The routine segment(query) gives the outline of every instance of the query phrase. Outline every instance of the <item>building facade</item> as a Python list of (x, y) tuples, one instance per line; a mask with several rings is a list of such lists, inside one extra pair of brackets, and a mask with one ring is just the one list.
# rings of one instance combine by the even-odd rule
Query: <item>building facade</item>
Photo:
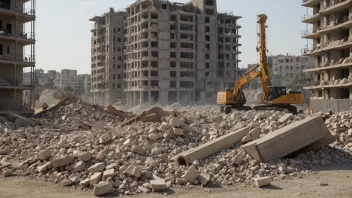
[(302, 6), (306, 6), (309, 11), (306, 13), (313, 13), (304, 15), (302, 22), (310, 24), (310, 29), (303, 32), (303, 38), (310, 40), (310, 44), (303, 50), (303, 55), (313, 57), (315, 58), (315, 67), (304, 71), (314, 74), (314, 85), (305, 87), (306, 90), (311, 90), (313, 94), (312, 99), (330, 100), (331, 99), (352, 99), (352, 58), (351, 54), (352, 46), (352, 1), (348, 0), (304, 0)]
[(114, 104), (117, 100), (121, 100), (123, 96), (123, 77), (124, 41), (124, 28), (125, 12), (116, 12), (111, 8), (109, 12), (102, 15), (93, 17), (90, 21), (95, 22), (92, 30), (91, 45), (91, 101), (93, 104), (104, 105)]
[[(0, 111), (8, 111), (20, 113), (32, 113), (32, 101), (34, 87), (35, 49), (35, 7), (36, 3), (35, 0), (3, 0), (0, 4), (0, 95)], [(30, 72), (29, 77), (30, 75), (29, 81), (24, 82), (23, 77), (23, 71), (26, 67)], [(29, 90), (27, 97), (28, 101), (23, 101), (23, 94), (25, 90)]]

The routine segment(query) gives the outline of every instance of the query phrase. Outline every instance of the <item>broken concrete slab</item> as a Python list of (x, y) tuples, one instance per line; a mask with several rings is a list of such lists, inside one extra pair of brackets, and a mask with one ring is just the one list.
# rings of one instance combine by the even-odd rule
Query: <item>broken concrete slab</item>
[(105, 168), (105, 164), (101, 162), (102, 163), (97, 163), (88, 168), (88, 171), (94, 173), (103, 171)]
[(181, 128), (177, 128), (173, 127), (173, 128), (174, 135), (179, 135), (180, 136), (184, 135), (184, 130)]
[(81, 153), (77, 155), (78, 160), (85, 161), (90, 161), (92, 157), (92, 154), (88, 152), (83, 152), (85, 153)]
[(83, 161), (79, 161), (74, 165), (73, 170), (73, 172), (79, 172), (85, 170), (85, 162)]
[(196, 160), (201, 160), (206, 158), (219, 152), (223, 149), (231, 148), (233, 145), (241, 141), (243, 137), (247, 135), (249, 131), (249, 127), (245, 127), (245, 128), (240, 129), (213, 140), (200, 146), (182, 153), (171, 159), (176, 160), (179, 165), (193, 164), (192, 163)]
[(96, 196), (100, 196), (112, 193), (114, 192), (113, 186), (110, 183), (106, 182), (99, 182), (98, 184), (94, 185), (94, 195)]
[(260, 188), (263, 187), (270, 185), (271, 181), (271, 178), (269, 177), (259, 177), (261, 178), (256, 178), (252, 179), (254, 180), (256, 186)]
[(102, 172), (97, 172), (93, 174), (89, 179), (90, 184), (93, 185), (91, 184), (95, 184), (99, 183), (100, 179), (101, 181), (102, 176)]
[(278, 130), (268, 134), (261, 138), (242, 146), (243, 150), (257, 160), (263, 162), (278, 159), (286, 156), (319, 140), (327, 136), (331, 135), (323, 120), (319, 115), (314, 117), (310, 117), (300, 121), (291, 124)]
[(113, 177), (115, 173), (115, 170), (114, 169), (110, 169), (103, 172), (103, 178)]
[(202, 173), (197, 177), (197, 181), (204, 186), (208, 184), (211, 180), (211, 175)]
[(48, 162), (43, 165), (37, 167), (37, 171), (40, 172), (44, 173), (45, 172), (49, 170), (49, 168), (50, 170), (52, 166), (51, 162)]
[(163, 191), (168, 189), (168, 185), (166, 184), (164, 179), (159, 179), (155, 180), (151, 180), (150, 182), (150, 185), (153, 191), (154, 192), (158, 192)]
[(141, 175), (141, 171), (140, 167), (131, 165), (127, 168), (126, 173), (127, 173), (131, 175), (136, 177), (140, 177)]
[(280, 118), (279, 118), (278, 122), (283, 123), (285, 123), (290, 120), (293, 119), (294, 115), (292, 113), (288, 113), (286, 114)]
[(195, 168), (194, 166), (190, 166), (186, 172), (182, 177), (187, 181), (192, 183), (196, 180), (199, 175), (199, 173)]
[(51, 151), (49, 150), (45, 150), (41, 151), (36, 154), (36, 159), (40, 160), (44, 160), (48, 159), (51, 155)]
[(56, 157), (56, 159), (52, 160), (52, 166), (55, 168), (64, 166), (70, 163), (72, 159), (70, 158), (72, 157), (66, 156), (60, 156)]

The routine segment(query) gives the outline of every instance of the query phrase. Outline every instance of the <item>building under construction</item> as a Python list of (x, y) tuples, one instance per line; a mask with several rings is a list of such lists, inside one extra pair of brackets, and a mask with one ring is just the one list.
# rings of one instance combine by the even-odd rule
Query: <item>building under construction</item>
[[(0, 96), (0, 112), (32, 113), (32, 99), (34, 87), (35, 49), (35, 18), (36, 20), (35, 10), (36, 0), (1, 0), (0, 3)], [(31, 73), (29, 82), (24, 82), (23, 77), (23, 71), (26, 67)], [(27, 100), (23, 103), (24, 92), (25, 90)]]

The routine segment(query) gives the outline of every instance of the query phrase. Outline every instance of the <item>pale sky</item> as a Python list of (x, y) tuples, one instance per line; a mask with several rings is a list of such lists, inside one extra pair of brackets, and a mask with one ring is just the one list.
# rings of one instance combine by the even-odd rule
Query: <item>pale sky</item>
[[(95, 15), (101, 15), (112, 7), (116, 10), (122, 10), (136, 0), (36, 0), (37, 5), (36, 10), (37, 15), (36, 30), (36, 57), (37, 63), (36, 68), (41, 68), (45, 70), (77, 69), (79, 73), (90, 73), (90, 43), (91, 34), (90, 30), (94, 24), (88, 20)], [(249, 64), (257, 62), (256, 44), (257, 40), (256, 31), (257, 33), (256, 15), (264, 13), (268, 15), (268, 44), (269, 54), (286, 54), (299, 55), (306, 44), (306, 40), (301, 38), (302, 31), (306, 29), (306, 25), (301, 23), (301, 16), (305, 14), (307, 10), (301, 6), (301, 0), (217, 0), (218, 4), (218, 11), (222, 12), (227, 11), (243, 17), (239, 22), (242, 27), (240, 30), (241, 39), (240, 40), (242, 53), (239, 58), (243, 61), (240, 65), (245, 67)], [(188, 2), (188, 0), (177, 0), (182, 3)]]

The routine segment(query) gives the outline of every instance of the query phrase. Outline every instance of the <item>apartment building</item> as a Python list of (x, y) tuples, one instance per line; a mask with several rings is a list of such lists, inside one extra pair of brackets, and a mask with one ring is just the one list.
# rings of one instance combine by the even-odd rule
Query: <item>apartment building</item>
[(103, 105), (104, 106), (115, 103), (117, 100), (121, 100), (123, 96), (122, 85), (123, 87), (123, 79), (124, 35), (124, 21), (126, 16), (126, 12), (115, 12), (115, 10), (111, 8), (109, 12), (105, 13), (101, 16), (96, 16), (90, 19), (94, 23), (92, 31), (91, 44), (91, 100), (93, 104)]
[(84, 93), (90, 93), (91, 91), (91, 75), (85, 75), (84, 82), (84, 86), (83, 90), (84, 88)]
[[(33, 99), (28, 100), (28, 103), (24, 104), (23, 99), (23, 91), (28, 90), (31, 98), (33, 97), (34, 83), (35, 53), (35, 10), (36, 0), (1, 0), (0, 3), (0, 96), (0, 112), (7, 111), (19, 113), (34, 113), (31, 110)], [(30, 74), (30, 79), (26, 84), (23, 80), (23, 71), (26, 67)]]
[(285, 54), (287, 55), (283, 55), (271, 56), (269, 58), (271, 61), (271, 72), (274, 77), (280, 77), (284, 79), (286, 80), (284, 81), (292, 81), (297, 80), (302, 82), (302, 85), (309, 85), (306, 83), (308, 83), (313, 79), (313, 75), (312, 73), (308, 73), (302, 72), (306, 69), (313, 68), (315, 64), (315, 60), (314, 57), (292, 56), (294, 55)]
[[(313, 94), (310, 102), (314, 105), (316, 103), (316, 99), (320, 100), (319, 103), (325, 102), (323, 106), (328, 106), (333, 102), (329, 99), (349, 99), (347, 100), (339, 100), (341, 104), (336, 104), (336, 106), (350, 108), (352, 96), (352, 58), (351, 54), (352, 44), (352, 0), (303, 0), (302, 6), (307, 7), (307, 14), (302, 17), (302, 22), (310, 24), (310, 29), (303, 31), (303, 38), (309, 39), (312, 44), (306, 47), (303, 51), (303, 56), (310, 56), (315, 58), (315, 68), (305, 70), (305, 72), (309, 72), (313, 73), (315, 82), (313, 86), (308, 86), (304, 88), (307, 90), (311, 90)], [(334, 110), (339, 112), (339, 109)]]
[(123, 88), (124, 94), (124, 102), (130, 105), (142, 104), (148, 102), (157, 102), (162, 105), (177, 102), (184, 104), (203, 104), (207, 102), (214, 103), (216, 99), (216, 93), (221, 90), (234, 87), (236, 78), (239, 76), (238, 59), (239, 36), (237, 31), (240, 27), (237, 22), (240, 17), (225, 13), (217, 13), (217, 0), (193, 0), (187, 3), (175, 3), (159, 0), (148, 0), (142, 1), (138, 0), (126, 9), (125, 32), (124, 71), (124, 84)]

